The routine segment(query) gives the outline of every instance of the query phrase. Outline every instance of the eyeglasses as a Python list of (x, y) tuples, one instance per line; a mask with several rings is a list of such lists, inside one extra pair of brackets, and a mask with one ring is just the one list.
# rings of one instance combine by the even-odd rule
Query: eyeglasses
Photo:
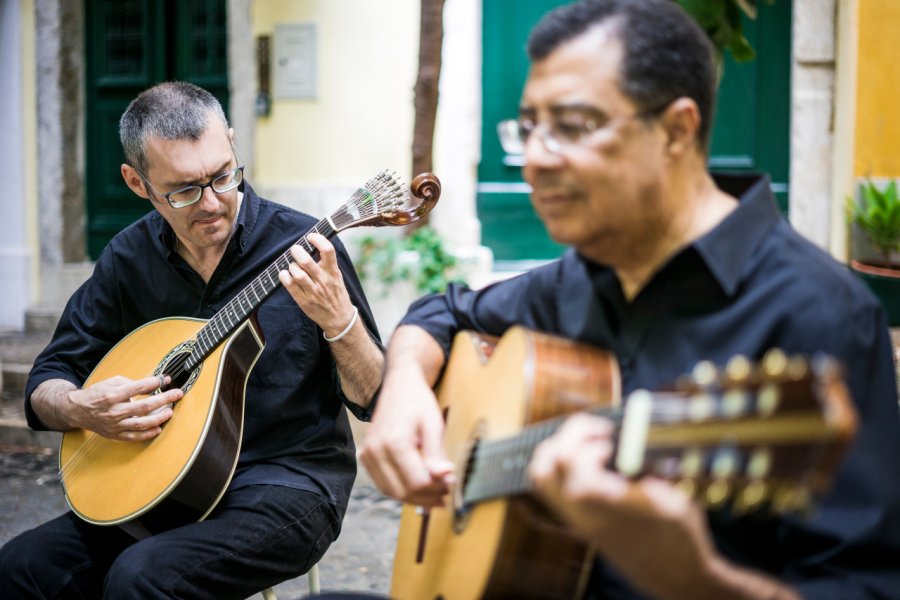
[[(226, 193), (238, 187), (242, 183), (245, 164), (240, 164), (236, 167), (214, 177), (208, 182), (204, 184), (193, 184), (162, 195), (154, 189), (148, 178), (135, 168), (144, 182), (154, 194), (165, 199), (173, 209), (183, 208), (194, 204), (200, 200), (205, 189), (209, 186), (216, 193)], [(236, 161), (240, 162), (236, 147), (232, 143), (232, 148)]]
[(584, 144), (595, 132), (606, 129), (617, 123), (654, 116), (662, 112), (672, 102), (668, 100), (665, 104), (624, 117), (612, 118), (602, 118), (592, 111), (580, 109), (561, 109), (549, 122), (537, 123), (531, 118), (512, 119), (500, 121), (496, 126), (501, 145), (508, 155), (524, 155), (528, 140), (535, 132), (547, 150), (554, 154), (561, 154), (574, 147)]

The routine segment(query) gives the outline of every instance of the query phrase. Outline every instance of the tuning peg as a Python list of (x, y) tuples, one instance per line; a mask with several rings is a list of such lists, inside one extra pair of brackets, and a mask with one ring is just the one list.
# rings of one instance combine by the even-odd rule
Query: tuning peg
[(714, 509), (722, 506), (727, 500), (731, 492), (731, 486), (728, 481), (721, 479), (717, 479), (709, 484), (706, 489), (704, 496), (704, 500), (707, 506)]
[(700, 474), (703, 468), (704, 458), (702, 451), (697, 448), (687, 448), (682, 455), (680, 463), (680, 475), (687, 479), (696, 479)]
[(723, 448), (716, 451), (711, 461), (710, 470), (711, 475), (717, 479), (732, 479), (737, 472), (739, 460), (738, 452), (730, 448)]
[(742, 489), (734, 506), (737, 512), (741, 513), (753, 511), (757, 509), (766, 501), (769, 494), (769, 488), (767, 484), (760, 480), (755, 480), (750, 482)]
[(707, 360), (704, 360), (697, 363), (692, 370), (692, 379), (699, 386), (704, 387), (712, 385), (716, 382), (718, 375), (718, 370), (712, 362)]
[(784, 376), (787, 369), (787, 358), (785, 354), (781, 349), (773, 348), (765, 353), (762, 359), (762, 368), (765, 375), (772, 379), (778, 379)]
[(690, 420), (695, 421), (703, 421), (709, 419), (715, 412), (716, 404), (714, 398), (708, 394), (699, 393), (691, 396), (687, 402), (687, 415)]
[(763, 416), (769, 416), (777, 410), (781, 400), (781, 390), (779, 386), (771, 381), (762, 385), (757, 392), (757, 412)]
[(722, 414), (729, 417), (736, 417), (746, 413), (748, 411), (751, 401), (749, 392), (741, 388), (733, 388), (725, 392), (722, 398), (721, 409)]
[(798, 355), (790, 356), (787, 367), (788, 376), (791, 380), (798, 381), (804, 378), (809, 371), (809, 362), (805, 357)]
[(757, 448), (751, 454), (747, 462), (746, 473), (747, 477), (753, 480), (758, 480), (766, 478), (770, 474), (772, 463), (772, 452), (767, 448)]
[(739, 354), (732, 357), (726, 364), (726, 375), (729, 380), (736, 383), (745, 383), (749, 378), (752, 372), (752, 367), (751, 363), (747, 357)]

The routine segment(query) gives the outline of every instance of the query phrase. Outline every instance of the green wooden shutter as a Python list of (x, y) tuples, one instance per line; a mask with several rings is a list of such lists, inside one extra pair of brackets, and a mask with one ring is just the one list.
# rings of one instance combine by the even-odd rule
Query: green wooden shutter
[[(530, 206), (527, 186), (522, 180), (519, 166), (503, 153), (496, 135), (496, 123), (503, 119), (515, 117), (528, 66), (525, 45), (529, 31), (545, 12), (567, 2), (559, 0), (483, 0), (483, 45), (482, 156), (478, 172), (477, 210), (482, 226), (482, 243), (492, 249), (500, 270), (513, 260), (511, 267), (520, 266), (522, 261), (551, 259), (560, 255), (562, 247), (551, 241)], [(745, 33), (757, 52), (756, 60), (736, 65), (729, 57), (726, 61), (714, 123), (709, 166), (714, 170), (765, 171), (772, 175), (774, 190), (782, 211), (787, 212), (788, 198), (790, 84), (791, 1), (779, 0), (772, 6), (761, 3), (757, 21), (745, 21)]]
[(85, 0), (86, 108), (86, 153), (85, 175), (87, 247), (90, 258), (95, 259), (112, 236), (152, 208), (149, 202), (134, 195), (122, 180), (119, 167), (124, 158), (118, 136), (118, 120), (130, 101), (143, 90), (159, 82), (175, 79), (190, 81), (207, 88), (220, 99), (227, 114), (227, 82), (225, 0), (207, 0), (191, 2), (177, 2), (170, 0)]

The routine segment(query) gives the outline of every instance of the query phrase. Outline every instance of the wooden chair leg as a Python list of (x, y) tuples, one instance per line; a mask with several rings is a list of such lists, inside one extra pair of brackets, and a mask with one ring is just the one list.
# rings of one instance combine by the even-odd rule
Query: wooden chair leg
[[(308, 586), (310, 595), (315, 595), (320, 593), (320, 583), (318, 566), (316, 563), (307, 573)], [(263, 600), (277, 600), (276, 595), (273, 588), (268, 588), (262, 591)]]

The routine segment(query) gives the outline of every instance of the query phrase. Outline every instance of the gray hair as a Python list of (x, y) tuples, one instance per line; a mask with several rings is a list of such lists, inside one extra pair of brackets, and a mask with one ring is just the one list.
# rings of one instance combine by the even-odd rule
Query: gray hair
[(119, 121), (119, 134), (127, 163), (145, 175), (150, 168), (145, 148), (146, 140), (152, 136), (168, 140), (198, 140), (208, 126), (211, 113), (228, 128), (228, 123), (220, 103), (210, 92), (191, 83), (176, 81), (162, 83), (144, 91), (131, 102)]

